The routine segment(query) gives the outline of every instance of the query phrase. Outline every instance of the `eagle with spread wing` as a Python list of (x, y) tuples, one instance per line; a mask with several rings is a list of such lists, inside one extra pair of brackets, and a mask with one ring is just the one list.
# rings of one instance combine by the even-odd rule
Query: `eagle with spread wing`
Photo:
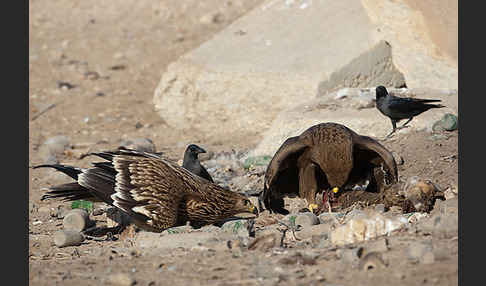
[(316, 203), (316, 194), (322, 192), (326, 203), (329, 198), (334, 199), (334, 194), (341, 189), (349, 189), (356, 185), (368, 180), (366, 190), (376, 191), (377, 185), (374, 175), (374, 168), (381, 167), (385, 170), (392, 183), (397, 182), (398, 176), (397, 166), (393, 156), (385, 147), (372, 138), (360, 135), (343, 125), (329, 122), (315, 125), (309, 128), (298, 136), (288, 138), (281, 146), (275, 154), (267, 167), (264, 182), (264, 189), (259, 198), (268, 210), (284, 214), (289, 213), (284, 207), (284, 197), (300, 197), (306, 199), (309, 211), (314, 212), (318, 207)]
[(94, 162), (91, 168), (81, 168), (57, 164), (35, 166), (34, 168), (48, 167), (53, 168), (72, 177), (76, 182), (69, 183), (51, 187), (41, 199), (60, 198), (66, 201), (81, 199), (95, 201), (102, 201), (119, 209), (129, 215), (135, 223), (142, 228), (150, 231), (159, 232), (171, 227), (182, 225), (189, 221), (193, 225), (198, 226), (220, 222), (233, 217), (249, 217), (258, 215), (258, 210), (247, 197), (223, 188), (200, 177), (171, 161), (157, 154), (126, 149), (121, 149), (114, 151), (91, 153), (106, 160), (101, 162)]

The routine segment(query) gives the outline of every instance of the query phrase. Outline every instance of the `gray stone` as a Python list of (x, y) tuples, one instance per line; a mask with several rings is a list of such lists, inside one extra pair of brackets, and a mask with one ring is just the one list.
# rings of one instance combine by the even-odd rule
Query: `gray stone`
[(78, 232), (82, 231), (93, 224), (94, 223), (90, 220), (88, 212), (84, 209), (77, 208), (70, 211), (66, 214), (65, 215), (63, 219), (63, 226), (65, 230), (71, 230), (78, 231)]
[(442, 118), (434, 123), (432, 127), (433, 132), (434, 131), (453, 131), (457, 129), (458, 127), (458, 119), (456, 115), (449, 113), (445, 114), (444, 114)]
[(315, 214), (310, 212), (305, 212), (307, 213), (301, 213), (296, 215), (295, 221), (295, 225), (300, 225), (304, 227), (317, 225), (318, 224), (320, 223), (319, 219)]
[(53, 237), (54, 243), (55, 245), (59, 247), (76, 246), (80, 245), (84, 240), (84, 236), (78, 231), (72, 230), (62, 230), (55, 232)]

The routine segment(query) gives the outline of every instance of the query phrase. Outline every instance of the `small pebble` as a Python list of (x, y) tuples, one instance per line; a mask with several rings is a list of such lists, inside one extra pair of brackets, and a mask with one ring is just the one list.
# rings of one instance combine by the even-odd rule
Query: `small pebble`
[(54, 235), (54, 242), (56, 246), (60, 247), (75, 246), (79, 245), (84, 241), (84, 237), (80, 232), (71, 230), (59, 230), (61, 231), (57, 231)]
[(89, 215), (87, 211), (84, 209), (74, 209), (70, 211), (64, 216), (63, 223), (64, 229), (69, 230), (82, 231), (89, 226), (92, 225), (92, 221), (89, 219)]
[(447, 113), (439, 120), (433, 124), (432, 130), (435, 131), (442, 131), (444, 130), (449, 131), (453, 131), (457, 129), (458, 127), (458, 118), (454, 114), (448, 113)]

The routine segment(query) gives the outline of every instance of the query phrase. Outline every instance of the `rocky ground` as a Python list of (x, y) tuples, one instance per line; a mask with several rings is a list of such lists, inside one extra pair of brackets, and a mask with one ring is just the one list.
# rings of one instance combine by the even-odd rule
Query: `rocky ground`
[[(56, 201), (41, 201), (42, 188), (70, 181), (68, 177), (48, 169), (29, 170), (29, 280), (31, 285), (95, 285), (104, 284), (127, 285), (383, 285), (458, 285), (458, 261), (457, 213), (458, 171), (458, 131), (433, 133), (425, 131), (400, 132), (383, 144), (404, 161), (399, 166), (400, 181), (403, 185), (414, 176), (430, 181), (445, 195), (446, 201), (437, 200), (431, 213), (402, 213), (399, 208), (383, 209), (381, 205), (366, 206), (357, 204), (345, 210), (316, 217), (296, 211), (306, 204), (300, 199), (289, 199), (285, 201), (292, 214), (286, 217), (263, 212), (252, 224), (247, 221), (228, 222), (221, 227), (209, 226), (196, 230), (181, 226), (159, 234), (136, 232), (131, 228), (111, 239), (83, 241), (81, 245), (59, 248), (54, 243), (52, 234), (63, 228), (63, 217), (70, 204)], [(244, 158), (262, 138), (257, 134), (244, 139), (208, 137), (194, 129), (181, 133), (167, 125), (154, 110), (152, 103), (153, 92), (165, 67), (184, 53), (196, 47), (261, 1), (178, 1), (176, 5), (168, 1), (156, 2), (122, 0), (116, 6), (104, 1), (85, 1), (78, 3), (63, 0), (52, 2), (30, 1), (29, 60), (29, 166), (53, 161), (88, 167), (92, 158), (83, 156), (89, 152), (116, 148), (123, 145), (164, 152), (176, 161), (180, 160), (187, 143), (201, 144), (208, 152), (202, 161), (217, 183), (236, 191), (251, 194), (262, 190), (264, 165), (246, 166)], [(107, 223), (106, 205), (96, 203), (94, 208), (101, 210), (89, 215), (99, 226)], [(366, 227), (356, 229), (357, 221)]]

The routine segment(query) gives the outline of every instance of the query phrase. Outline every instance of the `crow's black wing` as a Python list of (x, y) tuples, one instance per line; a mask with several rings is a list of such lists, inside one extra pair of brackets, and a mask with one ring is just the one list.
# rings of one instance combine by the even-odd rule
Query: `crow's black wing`
[(442, 100), (423, 99), (411, 98), (407, 98), (393, 97), (388, 100), (387, 104), (390, 111), (396, 113), (403, 114), (407, 114), (424, 111), (429, 109), (433, 107), (438, 107), (442, 105), (428, 104), (428, 102), (439, 102)]

